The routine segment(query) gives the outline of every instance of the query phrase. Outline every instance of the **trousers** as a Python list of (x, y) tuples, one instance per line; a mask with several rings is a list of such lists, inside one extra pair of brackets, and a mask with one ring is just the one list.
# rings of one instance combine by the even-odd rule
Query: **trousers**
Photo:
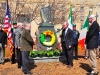
[(4, 63), (4, 59), (5, 49), (3, 48), (1, 42), (0, 45), (0, 63)]
[(89, 58), (92, 70), (92, 71), (97, 72), (98, 72), (97, 62), (96, 55), (96, 49), (88, 49), (89, 53), (88, 51), (89, 55)]
[(29, 70), (29, 63), (30, 63), (29, 59), (29, 55), (30, 51), (21, 51), (22, 55), (22, 71), (24, 72), (28, 72)]

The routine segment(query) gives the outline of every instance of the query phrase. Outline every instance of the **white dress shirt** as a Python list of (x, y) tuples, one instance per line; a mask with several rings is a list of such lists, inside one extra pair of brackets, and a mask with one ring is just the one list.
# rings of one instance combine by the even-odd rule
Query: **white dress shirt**
[(65, 34), (65, 36), (68, 30), (68, 27), (67, 29), (66, 27)]

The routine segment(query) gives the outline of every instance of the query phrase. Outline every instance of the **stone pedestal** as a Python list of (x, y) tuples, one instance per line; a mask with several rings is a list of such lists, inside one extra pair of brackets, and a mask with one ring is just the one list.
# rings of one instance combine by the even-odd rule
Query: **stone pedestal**
[[(56, 41), (52, 47), (52, 49), (54, 49), (58, 48), (59, 50), (59, 46), (56, 34), (54, 28), (53, 24), (51, 23), (41, 23), (38, 29), (39, 29), (39, 33), (37, 37), (38, 39), (37, 49), (40, 50), (47, 50), (47, 48), (50, 48), (43, 45), (40, 43), (40, 39), (38, 38), (40, 38), (40, 34), (45, 31), (48, 30), (52, 30), (50, 31), (54, 32), (56, 39)], [(50, 41), (50, 38), (49, 39)]]

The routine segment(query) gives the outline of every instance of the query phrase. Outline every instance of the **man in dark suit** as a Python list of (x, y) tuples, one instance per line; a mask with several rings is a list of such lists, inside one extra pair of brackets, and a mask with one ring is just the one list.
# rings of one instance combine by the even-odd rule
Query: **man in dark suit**
[(2, 25), (0, 23), (0, 63), (3, 64), (4, 64), (5, 60), (4, 62), (5, 51), (5, 47), (7, 47), (7, 36), (6, 32), (2, 30)]
[(63, 27), (61, 39), (62, 48), (64, 52), (66, 59), (66, 63), (68, 66), (66, 67), (71, 68), (73, 65), (73, 31), (69, 28), (68, 27), (69, 25), (66, 21), (63, 25)]
[(30, 34), (31, 25), (29, 23), (25, 25), (25, 29), (23, 31), (21, 37), (21, 42), (22, 40), (21, 44), (21, 48), (22, 58), (22, 70), (24, 74), (32, 74), (29, 70), (29, 54), (31, 50), (33, 50), (34, 41), (33, 40)]
[(13, 53), (11, 59), (11, 64), (14, 64), (15, 62), (15, 52), (16, 52), (15, 48), (16, 50), (15, 46), (16, 42), (15, 44), (15, 32), (17, 28), (17, 23), (13, 23), (13, 28), (11, 29), (12, 33), (13, 43), (14, 44)]
[(97, 22), (94, 20), (96, 20), (94, 15), (90, 15), (89, 17), (89, 21), (90, 27), (88, 33), (87, 31), (86, 39), (85, 44), (86, 42), (86, 46), (88, 50), (90, 62), (92, 70), (89, 75), (98, 75), (98, 69), (97, 65), (96, 52), (97, 47), (98, 49), (98, 44), (99, 30), (99, 26)]

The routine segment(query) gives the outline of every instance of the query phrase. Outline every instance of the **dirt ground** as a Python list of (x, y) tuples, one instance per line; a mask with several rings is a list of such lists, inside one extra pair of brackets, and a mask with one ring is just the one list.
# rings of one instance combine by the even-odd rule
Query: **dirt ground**
[[(43, 62), (32, 64), (30, 64), (31, 72), (33, 72), (33, 75), (88, 75), (88, 70), (92, 70), (91, 69), (90, 65), (89, 60), (87, 60), (82, 57), (80, 58), (78, 59), (80, 60), (75, 60), (73, 61), (74, 65), (73, 67), (69, 69), (70, 68), (66, 68), (68, 67), (64, 65), (63, 62), (44, 62), (43, 64)], [(10, 53), (8, 49), (7, 48), (5, 53), (6, 59), (6, 61), (4, 65), (0, 64), (0, 75), (24, 75), (22, 72), (22, 70), (17, 68), (17, 63), (13, 64), (12, 65), (9, 58), (10, 54)], [(100, 59), (99, 57), (98, 61), (99, 75), (100, 75)], [(82, 55), (84, 55), (84, 51), (82, 52), (81, 50), (79, 54)]]
[[(89, 60), (87, 60), (83, 58), (79, 58), (79, 60), (74, 60), (74, 66), (71, 68), (70, 69), (61, 62), (47, 62), (43, 63), (43, 62), (40, 63), (30, 64), (31, 66), (30, 65), (31, 71), (32, 73), (33, 71), (33, 75), (88, 75), (88, 70), (92, 70), (91, 69), (90, 65)], [(4, 65), (0, 64), (0, 75), (24, 75), (22, 72), (22, 70), (17, 68), (17, 63), (13, 64), (11, 64), (9, 59), (6, 59), (6, 61)], [(100, 72), (100, 57), (98, 60), (98, 66)], [(100, 73), (98, 74), (100, 75)]]

